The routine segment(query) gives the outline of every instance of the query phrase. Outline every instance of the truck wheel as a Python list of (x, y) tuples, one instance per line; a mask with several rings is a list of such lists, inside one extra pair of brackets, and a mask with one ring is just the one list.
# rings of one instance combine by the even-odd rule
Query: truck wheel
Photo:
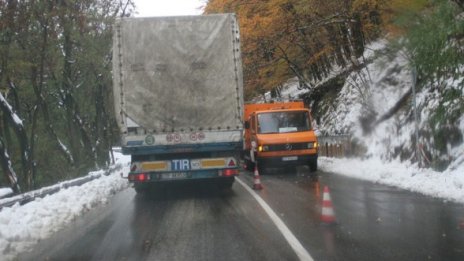
[(134, 184), (134, 188), (137, 194), (142, 195), (147, 193), (147, 187), (138, 185), (136, 184)]
[(309, 165), (310, 171), (313, 172), (317, 171), (318, 168), (317, 159), (313, 160), (309, 163)]
[(290, 167), (286, 167), (286, 170), (291, 174), (298, 174), (297, 167), (295, 166), (288, 166)]
[(218, 182), (220, 188), (223, 189), (231, 189), (235, 180), (235, 178), (233, 177), (228, 177), (230, 178), (226, 178), (219, 180), (219, 184)]

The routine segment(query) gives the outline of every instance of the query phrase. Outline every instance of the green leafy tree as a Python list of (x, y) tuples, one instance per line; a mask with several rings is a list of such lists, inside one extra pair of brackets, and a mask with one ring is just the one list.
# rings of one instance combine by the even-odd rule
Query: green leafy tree
[(110, 162), (109, 153), (111, 146), (115, 127), (113, 123), (111, 97), (111, 65), (112, 24), (117, 17), (131, 15), (134, 3), (130, 0), (61, 0), (29, 1), (9, 0), (0, 2), (0, 89), (2, 97), (0, 105), (0, 159), (4, 180), (0, 182), (10, 184), (18, 193), (20, 187), (29, 189), (87, 173), (91, 169), (106, 167)]

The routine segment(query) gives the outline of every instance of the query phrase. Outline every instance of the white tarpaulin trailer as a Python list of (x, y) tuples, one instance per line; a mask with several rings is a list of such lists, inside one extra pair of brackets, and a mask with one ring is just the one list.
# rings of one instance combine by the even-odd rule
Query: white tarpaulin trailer
[(128, 134), (128, 127), (135, 126), (142, 128), (144, 133), (159, 134), (204, 131), (242, 131), (243, 93), (243, 85), (238, 25), (234, 14), (217, 14), (217, 15), (139, 18), (123, 18), (117, 21), (114, 29), (113, 52), (113, 86), (116, 114), (121, 133)]
[(215, 14), (217, 15), (197, 16), (141, 18), (123, 18), (117, 21), (114, 28), (113, 53), (113, 87), (116, 116), (121, 133), (122, 153), (131, 155), (131, 164), (128, 180), (133, 183), (137, 192), (142, 192), (150, 187), (150, 183), (200, 179), (212, 179), (218, 181), (221, 187), (231, 188), (238, 171), (239, 156), (243, 148), (243, 86), (238, 25), (234, 14)]

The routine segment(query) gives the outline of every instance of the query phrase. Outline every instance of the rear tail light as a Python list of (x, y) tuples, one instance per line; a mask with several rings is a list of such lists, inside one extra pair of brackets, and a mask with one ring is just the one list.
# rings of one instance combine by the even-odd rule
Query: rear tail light
[(239, 174), (239, 173), (238, 169), (225, 169), (223, 170), (222, 171), (222, 176), (234, 176)]
[(129, 175), (129, 181), (145, 182), (146, 181), (150, 179), (150, 176), (148, 174), (144, 173), (141, 173), (137, 174), (133, 174)]
[(147, 175), (144, 173), (139, 174), (137, 176), (137, 180), (141, 182), (146, 181), (147, 179)]

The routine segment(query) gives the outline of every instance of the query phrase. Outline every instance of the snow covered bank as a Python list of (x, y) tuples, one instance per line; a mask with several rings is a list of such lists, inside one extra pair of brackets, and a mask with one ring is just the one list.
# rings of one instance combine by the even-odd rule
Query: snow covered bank
[(10, 188), (0, 188), (0, 199), (9, 195), (13, 194), (13, 190)]
[[(418, 110), (418, 146), (416, 147), (415, 133), (416, 129), (413, 110), (412, 87), (414, 83), (414, 78), (408, 60), (403, 52), (389, 50), (388, 42), (380, 40), (371, 44), (366, 50), (364, 57), (370, 61), (363, 70), (351, 72), (345, 80), (343, 86), (337, 96), (319, 103), (318, 115), (313, 111), (313, 116), (320, 119), (318, 128), (321, 133), (332, 135), (341, 134), (350, 135), (364, 154), (360, 157), (376, 158), (386, 162), (395, 162), (402, 161), (406, 166), (416, 161), (415, 154), (416, 148), (419, 148), (420, 159), (425, 166), (441, 170), (449, 169), (446, 174), (464, 164), (464, 114), (462, 114), (462, 99), (454, 98), (458, 96), (464, 97), (464, 77), (457, 79), (449, 79), (438, 86), (416, 86), (416, 102)], [(307, 94), (308, 90), (298, 90), (298, 81), (294, 79), (289, 81), (281, 92), (282, 97), (300, 98)]]
[[(124, 168), (113, 173), (82, 185), (61, 190), (57, 193), (21, 206), (17, 205), (5, 208), (0, 213), (0, 260), (14, 260), (16, 255), (32, 248), (39, 240), (47, 238), (70, 223), (78, 216), (101, 204), (105, 204), (112, 195), (128, 186), (127, 180), (120, 177), (121, 172), (128, 173), (130, 158), (116, 153), (116, 162), (123, 164)], [(356, 159), (342, 159), (319, 157), (319, 166), (322, 171), (356, 178), (393, 186), (453, 201), (464, 203), (464, 165), (460, 164), (444, 172), (437, 172), (426, 169), (420, 169), (413, 165), (396, 161), (387, 163), (379, 159), (360, 160)]]
[[(434, 124), (435, 132), (442, 130), (444, 138), (436, 141), (431, 130), (431, 121), (439, 110), (443, 110), (444, 119), (460, 108), (458, 98), (448, 103), (444, 98), (446, 90), (460, 91), (464, 97), (464, 77), (446, 82), (441, 91), (428, 87), (418, 88), (416, 100), (419, 111), (418, 119), (419, 135), (419, 142), (427, 153), (423, 152), (423, 164), (433, 167), (433, 162), (446, 162), (450, 165), (442, 172), (421, 168), (414, 164), (415, 136), (412, 96), (408, 95), (414, 82), (408, 61), (403, 53), (388, 51), (388, 42), (381, 40), (367, 47), (364, 56), (367, 60), (373, 60), (363, 70), (349, 74), (335, 100), (321, 105), (324, 115), (312, 115), (320, 118), (319, 130), (330, 135), (337, 134), (347, 134), (366, 150), (362, 158), (350, 159), (320, 158), (320, 169), (326, 171), (383, 184), (389, 185), (432, 196), (464, 203), (464, 143), (459, 141), (459, 134), (464, 138), (464, 117), (462, 113), (456, 121), (445, 124)], [(294, 79), (287, 83), (281, 92), (282, 98), (301, 98), (309, 91), (297, 89), (298, 81)], [(445, 143), (446, 152), (438, 148), (444, 146), (438, 142)]]
[(410, 165), (403, 162), (393, 161), (387, 163), (375, 158), (363, 160), (355, 159), (344, 159), (320, 157), (319, 164), (320, 169), (326, 172), (331, 172), (346, 176), (392, 186), (434, 197), (441, 198), (461, 203), (464, 203), (464, 165), (461, 165), (455, 169), (442, 172), (438, 172), (427, 169), (420, 169), (415, 165)]
[[(349, 75), (334, 104), (325, 104), (327, 113), (321, 117), (321, 123), (319, 128), (322, 132), (331, 134), (340, 133), (350, 134), (366, 151), (364, 156), (382, 159), (387, 162), (400, 160), (408, 164), (415, 159), (415, 125), (414, 121), (412, 87), (414, 83), (413, 76), (408, 61), (400, 51), (378, 57), (365, 68), (358, 72), (353, 72)], [(416, 100), (418, 111), (418, 141), (422, 161), (426, 166), (444, 169), (448, 166), (458, 165), (464, 163), (458, 152), (464, 150), (464, 144), (462, 140), (464, 136), (464, 118), (462, 114), (453, 122), (450, 116), (458, 114), (461, 107), (458, 99), (447, 100), (450, 92), (457, 96), (457, 91), (464, 95), (463, 79), (449, 80), (442, 86), (416, 86), (417, 93)]]
[(26, 251), (40, 240), (48, 237), (53, 233), (61, 229), (78, 216), (101, 204), (105, 204), (111, 195), (127, 187), (128, 183), (126, 179), (121, 178), (120, 172), (128, 173), (130, 157), (115, 153), (116, 163), (123, 164), (123, 169), (84, 184), (83, 185), (60, 190), (58, 193), (41, 198), (22, 206), (18, 204), (11, 207), (5, 208), (0, 211), (0, 255), (2, 260), (11, 260), (19, 253)]

